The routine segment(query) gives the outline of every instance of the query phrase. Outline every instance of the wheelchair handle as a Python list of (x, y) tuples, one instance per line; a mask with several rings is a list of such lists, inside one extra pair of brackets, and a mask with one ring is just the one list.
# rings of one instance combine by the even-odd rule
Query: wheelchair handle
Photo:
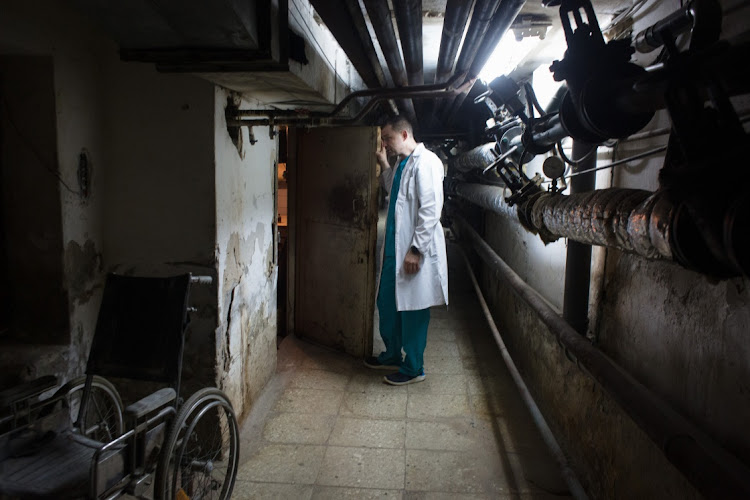
[(190, 280), (191, 284), (210, 285), (213, 283), (213, 278), (210, 276), (191, 276)]

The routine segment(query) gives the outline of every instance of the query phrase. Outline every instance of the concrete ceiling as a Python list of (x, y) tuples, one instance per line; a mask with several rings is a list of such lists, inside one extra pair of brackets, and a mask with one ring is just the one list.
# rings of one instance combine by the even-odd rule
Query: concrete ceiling
[[(502, 28), (492, 33), (493, 25), (506, 27), (511, 23), (496, 22), (502, 11), (515, 12), (510, 6), (522, 6), (510, 29), (532, 24), (549, 24), (548, 37), (520, 64), (527, 73), (541, 64), (550, 64), (549, 55), (543, 48), (560, 28), (558, 8), (544, 8), (540, 1), (506, 0), (318, 0), (215, 0), (211, 2), (188, 0), (177, 3), (170, 0), (130, 0), (126, 2), (111, 2), (104, 0), (73, 0), (78, 7), (97, 19), (120, 45), (122, 59), (155, 62), (161, 70), (192, 72), (215, 75), (218, 83), (234, 82), (242, 89), (243, 74), (248, 82), (258, 79), (252, 73), (288, 71), (284, 50), (292, 50), (277, 39), (286, 27), (284, 16), (276, 15), (280, 5), (298, 9), (302, 5), (328, 27), (369, 87), (407, 86), (406, 76), (391, 73), (395, 58), (401, 67), (412, 71), (403, 47), (415, 45), (408, 35), (401, 34), (394, 5), (413, 7), (412, 13), (421, 11), (421, 38), (424, 85), (435, 82), (447, 7), (463, 8), (467, 13), (460, 44), (449, 70), (457, 72), (462, 56), (466, 68), (474, 62), (470, 72), (481, 68), (478, 61), (489, 56)], [(416, 109), (417, 119), (428, 129), (449, 129), (461, 108), (462, 97), (455, 106), (445, 102), (421, 104), (400, 112)], [(614, 0), (597, 0), (594, 5), (600, 25), (605, 25), (615, 12), (628, 8), (633, 1), (625, 3)], [(380, 8), (390, 11), (390, 28), (380, 22), (381, 33), (369, 17), (371, 13)], [(381, 36), (384, 25), (396, 37), (398, 49), (383, 49)], [(466, 40), (476, 38), (476, 56), (463, 53)], [(473, 23), (483, 11), (485, 18), (484, 30)], [(356, 16), (367, 24), (356, 28)], [(273, 85), (283, 91), (283, 78)], [(401, 108), (412, 101), (402, 100), (397, 102)], [(364, 56), (368, 46), (376, 53)], [(408, 84), (414, 85), (414, 76), (411, 71)], [(309, 8), (311, 3), (317, 12)]]

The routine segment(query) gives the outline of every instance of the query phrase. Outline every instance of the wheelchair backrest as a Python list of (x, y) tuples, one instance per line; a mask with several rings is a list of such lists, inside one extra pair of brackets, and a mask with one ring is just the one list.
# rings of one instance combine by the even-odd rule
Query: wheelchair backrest
[(187, 312), (187, 305), (191, 274), (162, 278), (123, 276), (109, 273), (106, 282), (94, 337), (87, 364), (86, 374), (168, 383), (178, 391), (179, 386)]

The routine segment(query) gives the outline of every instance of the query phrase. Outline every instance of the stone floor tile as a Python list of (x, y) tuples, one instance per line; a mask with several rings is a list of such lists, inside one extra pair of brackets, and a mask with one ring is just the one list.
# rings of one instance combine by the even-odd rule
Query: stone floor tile
[(324, 486), (317, 486), (313, 491), (312, 500), (336, 500), (340, 499), (365, 500), (402, 500), (402, 490), (396, 490), (369, 489), (361, 488), (332, 487)]
[(467, 417), (471, 415), (468, 398), (465, 394), (409, 394), (407, 410), (407, 418), (414, 419), (448, 418), (463, 417)]
[(235, 484), (232, 494), (232, 500), (286, 500), (290, 499), (301, 500), (308, 500), (312, 498), (313, 494), (313, 486), (281, 483), (269, 483), (250, 481), (238, 481)]
[(343, 391), (349, 382), (350, 372), (341, 372), (322, 370), (301, 369), (297, 371), (291, 381), (290, 386), (297, 388), (316, 389), (320, 390), (339, 391)]
[(466, 380), (463, 374), (452, 374), (430, 373), (423, 382), (409, 385), (407, 387), (409, 394), (467, 394), (467, 387)]
[(305, 445), (270, 444), (257, 451), (243, 466), (238, 469), (238, 480), (247, 481), (264, 481), (280, 483), (307, 484), (313, 484), (317, 478), (326, 449), (325, 446)]
[(436, 373), (451, 374), (462, 374), (464, 370), (461, 358), (452, 356), (432, 356), (426, 355), (424, 358), (424, 369), (426, 374)]
[(343, 392), (326, 391), (311, 389), (288, 388), (282, 394), (274, 407), (274, 411), (281, 412), (312, 413), (334, 415), (338, 412), (343, 396)]
[(499, 460), (482, 460), (468, 452), (417, 450), (406, 450), (406, 483), (405, 487), (407, 491), (430, 491), (464, 493), (474, 493), (497, 494), (510, 492), (504, 476), (504, 472)]
[(401, 420), (380, 420), (359, 418), (339, 417), (336, 422), (328, 443), (330, 445), (337, 446), (383, 448), (404, 448), (405, 422)]
[(441, 341), (456, 342), (456, 331), (453, 329), (439, 329), (430, 327), (428, 332), (427, 343), (435, 341)]
[(483, 447), (494, 440), (494, 433), (491, 424), (485, 421), (475, 421), (469, 417), (438, 422), (409, 420), (406, 424), (406, 435), (405, 448), (411, 449), (454, 451), (469, 451), (477, 447)]
[(326, 451), (317, 481), (317, 485), (358, 487), (362, 488), (402, 489), (404, 485), (404, 457), (405, 451), (401, 449), (378, 449), (355, 447), (341, 447), (329, 446)]
[(433, 357), (442, 356), (450, 356), (455, 357), (459, 356), (459, 350), (456, 342), (449, 342), (436, 340), (428, 341), (425, 350), (424, 355)]
[(376, 392), (393, 393), (393, 387), (384, 382), (383, 377), (390, 372), (383, 370), (378, 370), (370, 369), (365, 367), (363, 372), (353, 374), (346, 388), (346, 392), (372, 393)]
[(345, 416), (358, 416), (372, 418), (383, 418), (402, 419), (406, 417), (407, 394), (406, 388), (400, 387), (389, 386), (393, 392), (360, 393), (352, 392), (345, 393), (341, 407), (340, 415)]
[(306, 444), (325, 444), (334, 426), (334, 421), (330, 415), (320, 414), (288, 413), (280, 413), (270, 417), (266, 423), (263, 433), (263, 438), (270, 442), (279, 443)]

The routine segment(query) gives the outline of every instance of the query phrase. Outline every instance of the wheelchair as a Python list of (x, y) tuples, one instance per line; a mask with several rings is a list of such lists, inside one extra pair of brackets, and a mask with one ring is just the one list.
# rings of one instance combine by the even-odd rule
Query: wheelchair
[[(191, 283), (210, 284), (211, 277), (195, 277), (188, 274), (166, 278), (134, 277), (108, 274), (94, 336), (89, 354), (85, 375), (62, 386), (49, 397), (57, 385), (55, 376), (46, 376), (0, 392), (0, 499), (63, 498), (116, 498), (126, 494), (140, 498), (179, 499), (230, 498), (236, 477), (239, 455), (239, 435), (237, 422), (231, 403), (221, 390), (209, 387), (198, 390), (183, 402), (179, 399), (185, 333), (188, 323), (188, 297)], [(124, 408), (120, 395), (108, 378), (164, 386)]]

